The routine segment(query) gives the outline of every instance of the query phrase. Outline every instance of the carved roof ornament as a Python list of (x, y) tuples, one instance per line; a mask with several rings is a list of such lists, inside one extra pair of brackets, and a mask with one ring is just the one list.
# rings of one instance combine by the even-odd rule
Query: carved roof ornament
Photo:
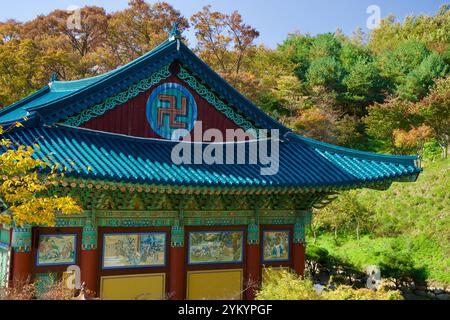
[(181, 39), (181, 33), (179, 29), (179, 22), (173, 22), (171, 32), (170, 30), (169, 36), (169, 40), (172, 41), (176, 39)]

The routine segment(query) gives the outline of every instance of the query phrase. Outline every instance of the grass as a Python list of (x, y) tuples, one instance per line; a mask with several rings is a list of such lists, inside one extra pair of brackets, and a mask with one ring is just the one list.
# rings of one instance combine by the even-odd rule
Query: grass
[(341, 237), (335, 242), (331, 233), (326, 233), (319, 236), (316, 244), (325, 248), (331, 253), (361, 268), (371, 264), (376, 264), (379, 252), (389, 249), (394, 242), (401, 242), (417, 267), (424, 267), (428, 272), (428, 282), (450, 286), (450, 159), (433, 162), (424, 163), (424, 170), (416, 183), (394, 183), (388, 191), (363, 190), (358, 193), (357, 199), (371, 214), (372, 225), (369, 232), (358, 241), (353, 236)]

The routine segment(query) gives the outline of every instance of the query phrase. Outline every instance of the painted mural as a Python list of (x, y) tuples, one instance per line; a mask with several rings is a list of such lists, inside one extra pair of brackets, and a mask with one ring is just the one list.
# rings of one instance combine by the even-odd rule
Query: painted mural
[(214, 232), (190, 232), (189, 237), (189, 264), (229, 263), (238, 263), (243, 261), (243, 240), (244, 236), (242, 231), (220, 231)]
[(289, 261), (289, 231), (264, 231), (263, 234), (264, 261), (268, 262), (275, 261)]
[(104, 234), (103, 251), (103, 269), (120, 268), (130, 268), (147, 267), (164, 266), (166, 262), (166, 233), (132, 233), (128, 234)]
[(76, 263), (76, 235), (41, 235), (39, 238), (39, 244), (37, 254), (37, 266), (60, 265), (70, 265)]

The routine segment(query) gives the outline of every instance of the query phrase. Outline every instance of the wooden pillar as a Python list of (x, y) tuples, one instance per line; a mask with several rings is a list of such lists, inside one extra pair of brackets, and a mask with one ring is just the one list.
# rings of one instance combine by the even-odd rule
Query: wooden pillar
[(303, 243), (294, 243), (293, 246), (293, 268), (294, 270), (299, 276), (304, 277), (305, 263), (305, 244)]
[(245, 300), (255, 300), (256, 292), (259, 288), (261, 284), (261, 267), (261, 249), (259, 235), (259, 225), (254, 223), (249, 225), (248, 230), (246, 252), (246, 273), (244, 286), (245, 292)]
[(311, 223), (312, 214), (309, 210), (309, 212), (302, 212), (297, 216), (294, 228), (293, 251), (292, 255), (293, 263), (293, 268), (296, 273), (300, 276), (304, 277), (305, 265), (305, 251), (306, 247), (305, 230), (305, 226)]
[(96, 295), (94, 296), (99, 296), (98, 285), (98, 267), (99, 269), (98, 260), (98, 235), (97, 228), (95, 224), (92, 219), (88, 219), (83, 229), (82, 238), (82, 248), (80, 258), (81, 279), (81, 283), (85, 282), (85, 288)]
[(12, 285), (20, 285), (25, 283), (31, 280), (33, 262), (32, 247), (32, 227), (24, 227), (22, 228), (14, 228), (12, 236), (12, 272), (10, 278), (12, 281)]
[(185, 289), (186, 274), (185, 265), (186, 261), (185, 257), (184, 236), (184, 227), (174, 226), (171, 233), (171, 244), (169, 258), (170, 256), (169, 267), (169, 298), (172, 300), (184, 300), (185, 296), (186, 288)]

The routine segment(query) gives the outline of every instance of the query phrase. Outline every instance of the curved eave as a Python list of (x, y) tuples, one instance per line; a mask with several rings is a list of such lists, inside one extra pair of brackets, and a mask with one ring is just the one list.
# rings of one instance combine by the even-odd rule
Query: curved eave
[(309, 138), (291, 132), (286, 135), (286, 137), (296, 141), (300, 141), (318, 150), (331, 153), (332, 154), (338, 154), (340, 155), (354, 157), (371, 161), (389, 162), (412, 166), (417, 166), (418, 156), (408, 156), (390, 155), (374, 153), (352, 149), (339, 146), (323, 142)]

